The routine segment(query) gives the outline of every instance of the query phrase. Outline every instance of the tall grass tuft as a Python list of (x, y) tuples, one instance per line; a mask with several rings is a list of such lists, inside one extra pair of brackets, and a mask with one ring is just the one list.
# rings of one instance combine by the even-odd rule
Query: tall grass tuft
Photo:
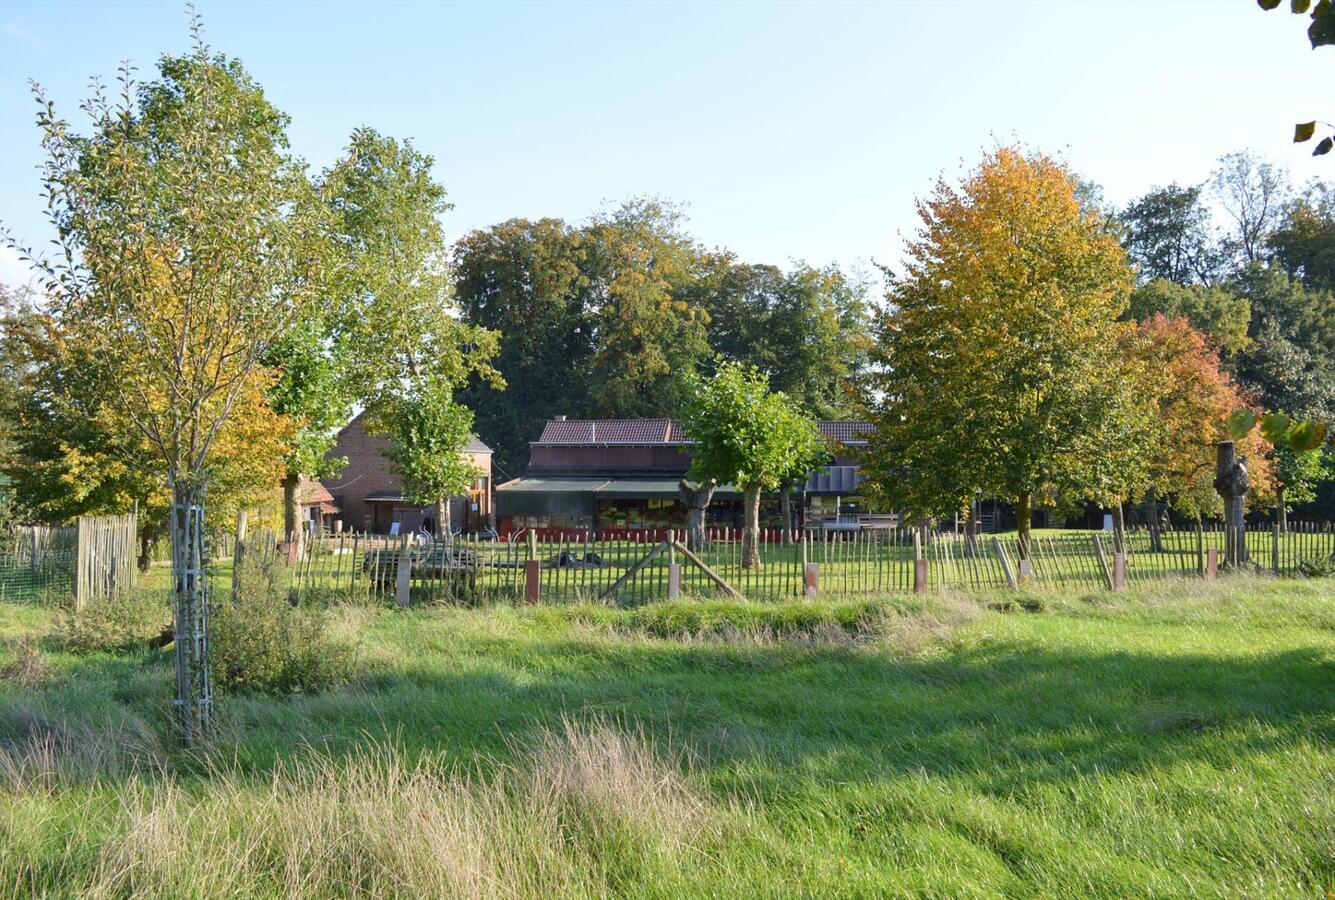
[[(673, 753), (660, 754), (640, 731), (619, 729), (604, 721), (567, 721), (516, 748), (515, 762), (470, 769), (435, 753), (414, 756), (394, 742), (370, 744), (339, 760), (310, 751), (259, 779), (230, 766), (215, 766), (206, 780), (184, 781), (170, 773), (123, 772), (117, 812), (94, 860), (60, 875), (60, 883), (88, 896), (203, 897), (220, 896), (515, 897), (619, 894), (634, 884), (675, 884), (721, 840), (727, 807), (707, 806), (687, 782), (691, 761)], [(96, 758), (80, 741), (49, 737), (0, 756), (11, 790), (32, 790), (40, 772), (71, 774), (116, 761)]]

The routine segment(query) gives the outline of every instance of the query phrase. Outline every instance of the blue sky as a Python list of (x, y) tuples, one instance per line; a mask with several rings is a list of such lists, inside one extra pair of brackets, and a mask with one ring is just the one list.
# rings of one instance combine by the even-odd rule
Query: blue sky
[[(914, 203), (942, 173), (952, 177), (996, 141), (1019, 140), (1061, 156), (1120, 204), (1160, 182), (1204, 180), (1219, 153), (1250, 146), (1289, 168), (1296, 179), (1333, 176), (1335, 165), (1288, 143), (1293, 121), (1334, 115), (1335, 49), (1309, 50), (1302, 19), (1279, 10), (1263, 14), (1252, 0), (1205, 2), (943, 2), (887, 4), (714, 3), (632, 4), (241, 3), (198, 0), (209, 40), (216, 48), (242, 59), (276, 104), (292, 116), (292, 147), (316, 169), (332, 163), (353, 127), (364, 124), (413, 141), (437, 159), (436, 171), (456, 206), (444, 223), (451, 237), (515, 216), (581, 218), (603, 203), (646, 192), (685, 203), (694, 235), (757, 262), (894, 262), (915, 222)], [(183, 3), (4, 2), (0, 2), (0, 220), (25, 241), (49, 239), (38, 191), (39, 140), (27, 80), (37, 79), (74, 123), (91, 74), (110, 80), (122, 58), (151, 75), (159, 53), (180, 53), (189, 45)], [(12, 258), (0, 258), (0, 278), (13, 282), (20, 272)]]

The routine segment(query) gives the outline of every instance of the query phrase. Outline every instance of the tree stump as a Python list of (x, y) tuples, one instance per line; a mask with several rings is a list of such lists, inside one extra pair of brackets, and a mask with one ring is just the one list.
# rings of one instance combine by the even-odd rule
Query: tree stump
[(679, 482), (679, 494), (687, 510), (686, 544), (688, 549), (698, 552), (705, 548), (705, 511), (712, 499), (717, 483), (712, 479), (699, 484), (683, 479)]
[(1236, 566), (1248, 560), (1245, 536), (1245, 498), (1250, 489), (1247, 461), (1245, 457), (1238, 455), (1233, 441), (1217, 442), (1216, 475), (1213, 485), (1224, 501), (1225, 561), (1228, 566)]

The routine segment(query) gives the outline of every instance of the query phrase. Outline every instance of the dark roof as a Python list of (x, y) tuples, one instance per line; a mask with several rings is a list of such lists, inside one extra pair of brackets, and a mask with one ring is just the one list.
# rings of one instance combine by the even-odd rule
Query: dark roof
[[(539, 439), (533, 443), (541, 445), (580, 445), (613, 444), (649, 445), (686, 443), (687, 438), (678, 424), (667, 418), (647, 419), (617, 419), (583, 420), (552, 419), (547, 422)], [(817, 424), (822, 435), (847, 444), (864, 444), (872, 427), (870, 422), (859, 420), (823, 420)]]
[(872, 429), (871, 423), (867, 421), (853, 420), (823, 420), (818, 423), (819, 431), (825, 436), (845, 444), (865, 444)]
[(614, 444), (680, 444), (685, 439), (676, 423), (666, 418), (649, 419), (624, 419), (578, 420), (552, 419), (547, 422), (537, 444), (568, 445)]

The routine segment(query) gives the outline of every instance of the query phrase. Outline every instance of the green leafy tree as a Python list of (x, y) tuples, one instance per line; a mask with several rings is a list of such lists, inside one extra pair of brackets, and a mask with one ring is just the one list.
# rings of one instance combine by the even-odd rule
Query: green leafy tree
[(581, 232), (558, 219), (514, 219), (465, 235), (453, 247), (454, 291), (465, 321), (503, 335), (494, 365), (509, 386), (501, 398), (486, 380), (474, 376), (456, 398), (475, 410), (477, 429), (494, 449), (493, 465), (502, 472), (518, 473), (527, 462), (528, 447), (546, 419), (557, 413), (579, 418), (593, 413), (589, 387), (594, 349), (594, 323), (590, 313), (585, 266), (586, 255)]
[(270, 401), (276, 412), (293, 420), (297, 427), (285, 458), (283, 485), (284, 532), (290, 540), (301, 541), (298, 488), (303, 477), (317, 478), (336, 473), (347, 460), (329, 457), (337, 431), (347, 420), (350, 410), (347, 386), (338, 358), (331, 350), (323, 315), (308, 315), (274, 343), (264, 361), (280, 374), (270, 392)]
[(743, 566), (759, 567), (759, 508), (762, 493), (774, 491), (793, 480), (796, 472), (810, 472), (826, 459), (829, 451), (814, 421), (804, 416), (782, 392), (771, 392), (767, 378), (756, 369), (725, 362), (711, 378), (692, 378), (680, 420), (689, 439), (694, 442), (690, 477), (703, 483), (711, 480), (741, 486), (744, 495)]
[[(444, 189), (431, 175), (433, 160), (405, 143), (362, 127), (354, 132), (345, 158), (325, 175), (323, 190), (332, 220), (333, 241), (342, 264), (332, 280), (337, 322), (333, 330), (333, 346), (341, 363), (349, 395), (367, 409), (369, 430), (395, 435), (414, 435), (415, 447), (425, 446), (424, 416), (435, 415), (445, 400), (475, 376), (498, 388), (505, 384), (491, 362), (498, 349), (498, 333), (460, 318), (452, 293), (448, 251), (439, 217), (450, 208)], [(406, 478), (420, 478), (430, 465), (412, 455), (401, 458)], [(450, 432), (443, 431), (431, 439), (431, 446), (443, 446)], [(416, 482), (426, 496), (434, 490), (424, 480)], [(447, 468), (455, 461), (444, 460), (434, 464)]]
[(1289, 442), (1281, 442), (1275, 445), (1276, 477), (1275, 499), (1278, 525), (1282, 531), (1288, 531), (1288, 514), (1294, 506), (1309, 503), (1316, 499), (1319, 486), (1333, 474), (1324, 462), (1325, 448), (1321, 447), (1309, 450), (1297, 450)]
[(459, 385), (475, 373), (499, 386), (503, 384), (490, 362), (497, 350), (498, 336), (494, 331), (461, 320), (452, 297), (448, 250), (439, 218), (451, 208), (444, 189), (432, 176), (433, 158), (417, 151), (411, 144), (381, 135), (369, 127), (355, 130), (343, 159), (325, 174), (322, 189), (332, 221), (330, 231), (340, 267), (330, 280), (337, 320), (332, 332), (351, 398), (368, 407), (391, 400), (410, 382), (436, 381)]
[(1267, 239), (1279, 224), (1292, 193), (1291, 186), (1284, 171), (1248, 151), (1239, 151), (1221, 156), (1211, 176), (1212, 193), (1232, 223), (1232, 227), (1224, 235), (1223, 246), (1242, 266), (1263, 261)]
[(675, 293), (690, 279), (700, 250), (682, 229), (680, 212), (662, 201), (639, 197), (595, 218), (584, 228), (590, 300), (595, 331), (590, 390), (596, 414), (612, 417), (652, 417), (667, 413), (681, 402), (689, 379), (710, 354), (707, 336), (708, 313)]
[(1303, 194), (1290, 204), (1282, 221), (1268, 239), (1273, 258), (1292, 278), (1300, 280), (1308, 291), (1335, 291), (1335, 184), (1314, 180)]
[(1159, 314), (1167, 318), (1185, 318), (1194, 328), (1208, 336), (1218, 349), (1230, 357), (1250, 347), (1251, 304), (1249, 300), (1224, 287), (1177, 283), (1164, 279), (1157, 279), (1137, 286), (1132, 292), (1125, 317), (1140, 322)]
[(54, 263), (25, 254), (47, 273), (55, 318), (99, 378), (110, 386), (109, 409), (134, 427), (161, 467), (171, 491), (178, 718), (184, 740), (190, 744), (208, 730), (211, 714), (202, 512), (219, 438), (230, 421), (281, 422), (267, 403), (263, 358), (315, 295), (321, 254), (318, 207), (301, 165), (287, 154), (285, 122), (237, 61), (214, 55), (201, 41), (197, 26), (195, 47), (188, 56), (161, 60), (158, 79), (139, 87), (122, 71), (122, 101), (114, 106), (98, 91), (84, 106), (93, 119), (90, 136), (75, 135), (38, 90), (39, 120), (46, 157), (44, 183), (63, 261)]
[(1120, 216), (1123, 243), (1141, 281), (1149, 282), (1161, 279), (1184, 284), (1196, 282), (1208, 284), (1215, 280), (1219, 272), (1221, 260), (1212, 235), (1209, 211), (1203, 200), (1201, 186), (1172, 184), (1166, 187), (1157, 187), (1129, 205)]
[(477, 477), (478, 470), (464, 451), (471, 437), (474, 413), (467, 407), (453, 401), (453, 385), (446, 381), (428, 381), (410, 392), (406, 392), (385, 405), (378, 414), (384, 417), (383, 431), (391, 438), (387, 455), (402, 481), (405, 498), (415, 503), (435, 506), (437, 537), (446, 540), (451, 537), (450, 498), (466, 492)]
[(989, 153), (958, 189), (940, 182), (932, 196), (918, 205), (923, 227), (909, 246), (905, 275), (892, 281), (876, 354), (874, 425), (866, 471), (875, 490), (909, 516), (932, 516), (964, 509), (976, 491), (1015, 499), (1023, 549), (1027, 552), (1030, 513), (1036, 499), (1084, 496), (1100, 491), (1122, 464), (1108, 452), (1123, 417), (1124, 380), (1117, 337), (1127, 327), (1117, 322), (1135, 277), (1117, 240), (1077, 200), (1069, 171), (1047, 157), (1009, 147)]

